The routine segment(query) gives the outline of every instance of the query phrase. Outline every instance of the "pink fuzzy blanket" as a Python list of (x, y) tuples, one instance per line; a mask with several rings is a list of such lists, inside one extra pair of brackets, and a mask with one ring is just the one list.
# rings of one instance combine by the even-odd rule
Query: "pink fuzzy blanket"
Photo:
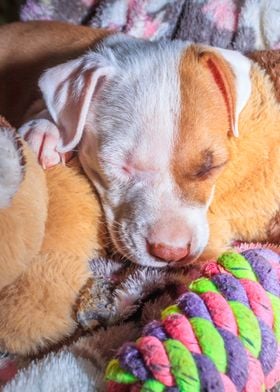
[(138, 37), (152, 39), (166, 38), (171, 39), (177, 38), (227, 48), (237, 49), (243, 51), (280, 48), (280, 2), (276, 0), (148, 0), (26, 0), (21, 9), (20, 16), (21, 20), (36, 20), (41, 19), (69, 21), (78, 24), (84, 24), (94, 27), (102, 27), (124, 32)]

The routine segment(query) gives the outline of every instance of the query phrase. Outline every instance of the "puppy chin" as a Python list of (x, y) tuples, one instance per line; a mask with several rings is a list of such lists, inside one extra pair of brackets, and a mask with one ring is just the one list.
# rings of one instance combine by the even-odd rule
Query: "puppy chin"
[[(151, 256), (147, 251), (146, 242), (144, 236), (139, 235), (129, 235), (122, 225), (119, 226), (117, 230), (112, 229), (109, 224), (109, 231), (111, 239), (116, 251), (122, 256), (135, 264), (146, 267), (167, 268), (165, 267), (176, 268), (187, 268), (196, 262), (206, 247), (208, 240), (208, 229), (207, 225), (201, 232), (200, 235), (195, 235), (190, 248), (190, 254), (183, 259), (177, 262), (168, 262)], [(194, 240), (199, 237), (198, 241)]]
[(113, 238), (113, 242), (117, 251), (123, 256), (133, 263), (144, 267), (148, 267), (163, 268), (169, 266), (169, 263), (152, 257), (145, 251), (138, 250), (136, 254), (135, 250), (120, 244), (119, 240), (115, 242)]
[(130, 258), (132, 259), (130, 260), (136, 264), (146, 267), (164, 268), (169, 266), (170, 263), (152, 257), (146, 253), (145, 255), (144, 252), (142, 256), (139, 260), (139, 258), (134, 258), (136, 259)]
[(203, 248), (202, 250), (194, 254), (192, 254), (181, 260), (177, 262), (167, 262), (163, 260), (158, 259), (151, 256), (147, 253), (143, 252), (141, 257), (134, 257), (131, 250), (129, 251), (131, 255), (130, 260), (136, 264), (147, 267), (166, 268), (166, 267), (174, 269), (180, 269), (182, 268), (187, 269), (196, 264), (199, 258), (199, 257), (203, 251)]
[(204, 241), (198, 244), (192, 244), (190, 254), (184, 258), (176, 262), (171, 262), (159, 261), (159, 259), (154, 258), (149, 255), (150, 254), (146, 254), (143, 258), (144, 262), (146, 260), (148, 261), (145, 263), (139, 262), (139, 260), (134, 261), (138, 264), (154, 267), (154, 266), (159, 267), (168, 267), (174, 269), (178, 269), (182, 268), (187, 269), (195, 265), (200, 263), (199, 259), (201, 255), (204, 251), (206, 247), (208, 239), (208, 234), (207, 236), (207, 231), (204, 236)]
[(199, 250), (194, 254), (189, 255), (184, 259), (177, 262), (168, 262), (153, 257), (148, 254), (145, 248), (143, 243), (143, 249), (138, 249), (136, 253), (134, 248), (133, 249), (124, 244), (124, 243), (121, 239), (117, 237), (115, 233), (112, 233), (112, 241), (114, 245), (117, 252), (127, 259), (135, 264), (147, 267), (164, 268), (168, 267), (173, 269), (186, 268), (190, 267), (199, 257), (202, 252), (204, 248)]
[(200, 260), (198, 260), (204, 249), (203, 247), (202, 249), (198, 250), (194, 253), (188, 255), (188, 256), (181, 260), (177, 262), (168, 263), (169, 266), (173, 268), (188, 268), (192, 266), (197, 262)]

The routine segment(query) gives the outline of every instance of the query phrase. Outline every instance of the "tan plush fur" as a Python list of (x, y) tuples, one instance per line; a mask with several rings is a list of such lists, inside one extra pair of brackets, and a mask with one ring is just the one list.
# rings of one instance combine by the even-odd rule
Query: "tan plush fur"
[[(24, 177), (19, 190), (15, 195), (9, 207), (0, 210), (0, 242), (1, 246), (0, 261), (0, 291), (6, 285), (14, 281), (29, 264), (34, 256), (39, 252), (43, 241), (45, 229), (45, 224), (47, 216), (47, 205), (48, 199), (45, 176), (41, 167), (37, 164), (37, 160), (34, 154), (30, 151), (25, 142), (23, 142), (24, 148), (24, 158), (26, 161), (24, 168)], [(13, 130), (9, 131), (13, 136)]]
[(0, 235), (1, 260), (0, 323), (0, 349), (23, 354), (34, 352), (72, 333), (76, 326), (72, 313), (73, 306), (80, 290), (86, 282), (89, 275), (88, 260), (102, 253), (102, 246), (100, 229), (101, 215), (99, 204), (91, 186), (75, 161), (71, 163), (71, 167), (58, 166), (44, 173), (29, 148), (25, 143), (23, 154), (26, 162), (24, 178), (19, 189), (8, 208), (0, 210), (0, 233), (5, 235)]

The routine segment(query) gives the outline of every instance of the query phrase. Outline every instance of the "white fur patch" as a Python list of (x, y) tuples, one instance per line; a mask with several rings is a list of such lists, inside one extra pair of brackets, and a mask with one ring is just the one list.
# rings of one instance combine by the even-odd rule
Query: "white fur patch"
[[(113, 37), (104, 44), (103, 55), (114, 64), (115, 71), (114, 76), (100, 91), (96, 100), (92, 103), (79, 153), (81, 162), (86, 172), (96, 186), (100, 194), (111, 236), (116, 248), (124, 255), (139, 264), (145, 265), (162, 266), (166, 264), (149, 255), (146, 248), (146, 241), (150, 228), (160, 219), (164, 219), (166, 205), (170, 206), (169, 213), (176, 217), (183, 213), (175, 199), (180, 197), (175, 192), (170, 166), (174, 140), (178, 132), (178, 123), (180, 112), (180, 93), (179, 66), (181, 55), (186, 45), (182, 42), (149, 42), (121, 37)], [(127, 175), (123, 169), (129, 160), (135, 171), (135, 175)]]
[(251, 61), (246, 57), (239, 52), (220, 48), (215, 48), (225, 59), (230, 65), (235, 76), (236, 90), (235, 120), (233, 127), (234, 136), (239, 137), (239, 130), (238, 123), (240, 114), (249, 100), (251, 93), (251, 80), (250, 75), (251, 65)]
[(9, 206), (12, 199), (18, 190), (22, 181), (24, 173), (24, 169), (21, 164), (22, 157), (21, 153), (18, 149), (15, 140), (15, 134), (9, 129), (4, 128), (0, 128), (0, 208), (5, 208)]
[(3, 388), (3, 392), (21, 392), (25, 391), (32, 392), (64, 392), (75, 391), (92, 392), (100, 390), (99, 388), (102, 384), (102, 374), (93, 366), (89, 360), (75, 357), (71, 352), (63, 351), (62, 352), (49, 354), (39, 361), (32, 362), (30, 366), (18, 372), (15, 378)]

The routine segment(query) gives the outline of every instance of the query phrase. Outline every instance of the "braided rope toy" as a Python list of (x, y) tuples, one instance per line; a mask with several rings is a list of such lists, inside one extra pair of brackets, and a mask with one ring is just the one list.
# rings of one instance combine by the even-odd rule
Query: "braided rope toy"
[(134, 343), (127, 343), (122, 346), (117, 355), (108, 365), (106, 372), (109, 391), (154, 392), (200, 391), (227, 392), (260, 392), (273, 387), (280, 379), (280, 256), (270, 249), (248, 249), (241, 253), (226, 252), (220, 256), (216, 262), (210, 262), (203, 268), (202, 277), (192, 282), (186, 292), (180, 296), (176, 304), (168, 307), (161, 313), (161, 321), (153, 321), (146, 325), (140, 338)]

